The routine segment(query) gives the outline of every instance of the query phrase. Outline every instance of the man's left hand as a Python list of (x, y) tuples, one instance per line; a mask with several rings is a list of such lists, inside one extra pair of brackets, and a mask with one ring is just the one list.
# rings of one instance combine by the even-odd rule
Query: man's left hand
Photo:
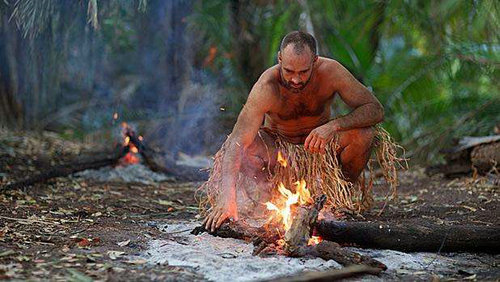
[(304, 147), (306, 151), (309, 151), (313, 153), (319, 153), (324, 154), (326, 151), (326, 145), (334, 138), (337, 131), (335, 125), (329, 122), (312, 130), (309, 134), (304, 143)]

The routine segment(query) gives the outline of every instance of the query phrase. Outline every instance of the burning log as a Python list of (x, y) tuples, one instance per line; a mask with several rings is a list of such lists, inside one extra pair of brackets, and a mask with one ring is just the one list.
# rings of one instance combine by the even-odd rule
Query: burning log
[(286, 231), (285, 236), (285, 244), (284, 248), (285, 252), (288, 256), (311, 256), (320, 257), (326, 260), (332, 259), (343, 265), (364, 264), (386, 270), (387, 268), (384, 264), (367, 256), (361, 255), (343, 248), (337, 243), (330, 241), (322, 241), (317, 244), (309, 245), (307, 244), (309, 240), (321, 209), (322, 209), (326, 199), (326, 195), (320, 195), (312, 206), (300, 206), (293, 221), (291, 228)]
[(91, 154), (83, 156), (77, 159), (64, 164), (58, 165), (47, 169), (34, 176), (29, 177), (23, 180), (6, 185), (0, 188), (0, 192), (3, 191), (25, 187), (36, 183), (43, 182), (53, 178), (66, 176), (71, 174), (77, 172), (89, 169), (94, 169), (109, 165), (115, 164), (129, 152), (129, 147), (117, 146), (113, 151), (95, 152)]
[(461, 251), (495, 253), (500, 253), (500, 227), (496, 226), (492, 227), (468, 225), (453, 226), (431, 225), (425, 225), (384, 224), (369, 222), (347, 222), (329, 221), (321, 220), (316, 225), (316, 230), (317, 234), (326, 240), (333, 240), (339, 243), (348, 243), (355, 244), (362, 247), (372, 248), (389, 249), (409, 252), (422, 251), (428, 251), (435, 252), (439, 251), (452, 252)]
[[(388, 268), (382, 263), (376, 260), (345, 249), (335, 242), (328, 242), (324, 241), (314, 245), (308, 245), (313, 228), (316, 223), (319, 212), (322, 208), (326, 200), (326, 195), (321, 195), (315, 201), (313, 205), (304, 206), (300, 206), (295, 216), (292, 221), (291, 226), (285, 233), (284, 240), (285, 241), (283, 251), (278, 244), (280, 234), (267, 226), (256, 228), (250, 226), (243, 221), (224, 224), (217, 230), (211, 234), (218, 237), (241, 239), (248, 241), (252, 241), (256, 247), (253, 253), (254, 255), (276, 253), (282, 253), (288, 256), (297, 257), (309, 256), (316, 257), (320, 257), (326, 260), (332, 259), (343, 265), (363, 264), (384, 270)], [(205, 231), (205, 227), (201, 226), (194, 229), (191, 233), (197, 235)]]
[(298, 209), (290, 229), (287, 230), (284, 237), (285, 243), (285, 250), (289, 255), (293, 256), (298, 253), (301, 246), (306, 245), (310, 238), (312, 234), (312, 229), (316, 223), (319, 213), (323, 207), (326, 200), (326, 196), (321, 194), (316, 200), (314, 206), (302, 206), (298, 207)]
[(141, 137), (136, 135), (136, 134), (130, 127), (124, 124), (123, 134), (129, 138), (130, 143), (134, 144), (143, 158), (145, 163), (151, 170), (174, 176), (177, 180), (192, 181), (202, 181), (208, 179), (208, 171), (200, 171), (199, 169), (186, 166), (178, 166), (173, 159), (167, 157), (166, 153), (148, 146)]

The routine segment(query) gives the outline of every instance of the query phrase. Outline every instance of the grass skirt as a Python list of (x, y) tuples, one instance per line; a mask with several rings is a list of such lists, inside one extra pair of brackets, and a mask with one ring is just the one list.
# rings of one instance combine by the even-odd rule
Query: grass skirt
[[(287, 189), (294, 191), (294, 183), (301, 180), (306, 180), (307, 188), (313, 197), (322, 194), (327, 194), (327, 201), (326, 205), (334, 209), (346, 209), (359, 212), (368, 209), (373, 203), (371, 192), (373, 184), (374, 170), (372, 165), (373, 155), (377, 161), (387, 184), (387, 194), (385, 203), (397, 196), (398, 176), (397, 172), (399, 168), (406, 168), (407, 164), (405, 159), (398, 156), (403, 152), (403, 148), (395, 143), (388, 133), (381, 127), (376, 127), (376, 133), (374, 143), (374, 153), (368, 164), (368, 174), (362, 173), (357, 182), (353, 184), (345, 180), (342, 172), (341, 165), (336, 153), (337, 141), (333, 140), (326, 149), (326, 154), (316, 154), (305, 151), (303, 145), (297, 145), (289, 143), (279, 138), (276, 139), (276, 146), (287, 162), (286, 168), (278, 163), (269, 175), (267, 186), (276, 187), (281, 181)], [(222, 159), (227, 148), (226, 141), (214, 157), (214, 165), (211, 170), (209, 179), (197, 190), (197, 198), (200, 204), (201, 215), (205, 216), (208, 209), (215, 204), (220, 190), (222, 166)], [(235, 189), (244, 191), (250, 184), (240, 172)], [(254, 205), (262, 204), (266, 201), (254, 199)], [(278, 196), (277, 189), (272, 189), (272, 196)], [(267, 187), (253, 187), (257, 189), (267, 189)]]

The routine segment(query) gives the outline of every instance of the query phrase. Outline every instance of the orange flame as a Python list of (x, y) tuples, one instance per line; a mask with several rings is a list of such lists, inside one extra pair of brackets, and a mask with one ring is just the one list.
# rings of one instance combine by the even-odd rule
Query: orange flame
[(308, 241), (307, 245), (310, 246), (316, 245), (320, 243), (323, 239), (321, 237), (317, 236), (312, 236)]
[(123, 143), (123, 146), (128, 146), (130, 143), (130, 137), (128, 136), (126, 136)]
[[(135, 144), (130, 142), (130, 136), (126, 136), (128, 129), (129, 131), (129, 126), (126, 122), (122, 122), (121, 125), (122, 129), (123, 141), (122, 145), (125, 147), (127, 146), (129, 147), (129, 151), (120, 161), (121, 165), (136, 164), (140, 162), (139, 156), (138, 158), (137, 154), (139, 153), (138, 148), (134, 145)], [(142, 136), (139, 136), (139, 140), (143, 141), (142, 140)]]
[(273, 210), (278, 216), (281, 220), (285, 231), (289, 230), (291, 226), (293, 220), (292, 211), (292, 207), (298, 204), (302, 205), (307, 204), (313, 202), (309, 192), (306, 188), (306, 182), (303, 180), (295, 182), (297, 192), (293, 193), (289, 190), (285, 188), (284, 184), (280, 182), (278, 185), (278, 190), (283, 197), (281, 200), (283, 202), (280, 209), (276, 204), (269, 202), (265, 203), (268, 210)]
[(283, 156), (281, 152), (282, 151), (278, 151), (278, 153), (277, 160), (279, 164), (280, 162), (280, 165), (286, 168), (287, 166), (287, 162), (285, 158)]

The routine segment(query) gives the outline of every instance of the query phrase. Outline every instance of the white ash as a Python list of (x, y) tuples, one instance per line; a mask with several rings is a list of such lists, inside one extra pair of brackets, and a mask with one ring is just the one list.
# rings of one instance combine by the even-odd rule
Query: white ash
[(191, 267), (197, 273), (204, 275), (206, 279), (213, 281), (251, 281), (276, 277), (287, 275), (306, 270), (322, 270), (332, 268), (341, 268), (339, 264), (334, 261), (328, 261), (318, 258), (311, 259), (301, 258), (291, 258), (277, 255), (263, 258), (252, 255), (253, 245), (237, 239), (215, 237), (206, 233), (196, 236), (189, 233), (200, 223), (196, 222), (184, 222), (179, 221), (166, 223), (160, 230), (172, 235), (172, 240), (154, 240), (150, 242), (147, 253), (147, 261), (153, 264), (167, 264), (171, 266)]
[[(201, 223), (189, 221), (169, 221), (163, 225), (159, 225), (159, 229), (167, 235), (168, 240), (152, 240), (143, 256), (150, 264), (162, 264), (189, 268), (191, 270), (211, 281), (251, 281), (274, 278), (309, 270), (325, 270), (331, 268), (342, 268), (339, 264), (332, 260), (328, 261), (318, 258), (313, 259), (303, 258), (292, 258), (276, 255), (263, 258), (252, 255), (253, 245), (237, 239), (215, 237), (205, 233), (197, 236), (190, 234), (190, 231)], [(382, 281), (407, 277), (427, 279), (432, 273), (439, 276), (456, 274), (460, 270), (470, 273), (479, 273), (487, 270), (499, 260), (494, 256), (485, 254), (466, 254), (406, 253), (389, 250), (380, 250), (348, 248), (353, 251), (370, 256), (387, 265), (388, 269), (380, 276), (366, 275), (356, 278), (356, 281)]]
[(149, 185), (168, 180), (172, 180), (172, 177), (167, 176), (163, 174), (154, 172), (149, 169), (149, 168), (142, 164), (131, 164), (124, 166), (115, 166), (117, 167), (108, 166), (95, 170), (87, 170), (80, 172), (76, 173), (75, 176), (98, 181), (103, 182), (115, 182), (136, 183), (140, 183), (144, 184)]

